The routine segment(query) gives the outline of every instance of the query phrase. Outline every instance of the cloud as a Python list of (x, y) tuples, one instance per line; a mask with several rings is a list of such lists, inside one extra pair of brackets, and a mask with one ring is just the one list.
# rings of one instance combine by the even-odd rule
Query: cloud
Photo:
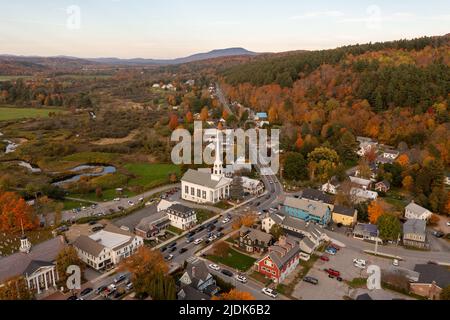
[(290, 17), (289, 19), (292, 20), (313, 19), (317, 18), (332, 17), (339, 17), (344, 16), (344, 13), (340, 11), (321, 11), (319, 12), (308, 12), (304, 14)]

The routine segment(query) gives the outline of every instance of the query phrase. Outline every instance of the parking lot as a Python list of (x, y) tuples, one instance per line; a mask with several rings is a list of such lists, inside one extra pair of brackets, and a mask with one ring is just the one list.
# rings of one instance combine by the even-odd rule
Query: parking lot
[[(346, 281), (351, 281), (356, 278), (367, 278), (368, 276), (365, 270), (355, 267), (353, 263), (353, 259), (362, 259), (366, 261), (367, 265), (377, 265), (383, 270), (389, 269), (392, 265), (392, 260), (370, 255), (348, 248), (343, 248), (334, 255), (324, 254), (329, 257), (330, 261), (326, 262), (319, 259), (307, 275), (319, 280), (318, 286), (302, 281), (297, 284), (292, 295), (297, 299), (306, 300), (341, 300), (346, 296), (352, 296), (356, 293), (347, 285)], [(340, 277), (344, 280), (341, 282), (334, 278), (329, 278), (329, 275), (324, 270), (330, 268), (340, 272)], [(411, 268), (409, 264), (400, 261), (400, 267)], [(384, 296), (379, 291), (378, 296)], [(386, 293), (385, 298), (390, 297)]]

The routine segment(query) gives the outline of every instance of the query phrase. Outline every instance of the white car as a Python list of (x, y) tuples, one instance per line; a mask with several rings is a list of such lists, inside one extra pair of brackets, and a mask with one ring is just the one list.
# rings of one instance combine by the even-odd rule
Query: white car
[(275, 298), (278, 296), (278, 293), (272, 289), (268, 288), (263, 288), (262, 291), (262, 293), (270, 297)]
[(447, 222), (446, 224), (449, 228), (450, 226), (450, 222)]
[(236, 278), (236, 280), (240, 282), (245, 284), (246, 282), (247, 284), (247, 278), (243, 276), (239, 275), (237, 275)]
[(145, 206), (149, 206), (153, 205), (153, 201), (148, 201), (150, 202), (146, 202), (145, 205)]
[(394, 266), (398, 267), (399, 265), (399, 260), (398, 259), (394, 259), (393, 262), (393, 266)]
[(203, 239), (201, 238), (197, 239), (194, 241), (195, 246), (196, 245), (198, 245), (202, 243), (203, 241)]
[(212, 236), (207, 239), (211, 242), (215, 241), (217, 238), (217, 236), (215, 235)]
[(230, 222), (230, 219), (229, 218), (225, 218), (222, 222), (224, 224), (226, 224)]
[(132, 201), (128, 201), (128, 203), (130, 206), (134, 206), (134, 203)]
[(366, 261), (362, 259), (354, 259), (353, 262), (355, 265), (360, 265), (365, 267), (366, 265)]
[(122, 199), (118, 198), (115, 198), (114, 201), (116, 202), (118, 202)]
[(142, 197), (138, 199), (139, 202), (143, 202), (144, 200), (144, 198)]
[(216, 271), (220, 271), (220, 267), (218, 265), (214, 264), (210, 264), (209, 267), (211, 269)]

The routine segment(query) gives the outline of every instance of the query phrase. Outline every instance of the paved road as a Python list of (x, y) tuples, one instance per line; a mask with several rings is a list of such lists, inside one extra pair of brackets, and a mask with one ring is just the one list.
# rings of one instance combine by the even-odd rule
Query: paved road
[(229, 103), (227, 99), (223, 93), (219, 85), (219, 83), (216, 83), (216, 94), (220, 102), (223, 106), (226, 111), (227, 111), (229, 115), (234, 115), (234, 114), (231, 109)]
[(118, 207), (128, 208), (131, 207), (128, 203), (128, 201), (132, 201), (135, 205), (139, 200), (141, 198), (147, 199), (159, 193), (170, 190), (177, 187), (180, 187), (180, 184), (172, 184), (153, 189), (149, 191), (139, 195), (132, 197), (120, 199), (119, 201), (111, 201), (100, 203), (94, 209), (91, 207), (86, 207), (86, 209), (78, 213), (75, 213), (71, 210), (63, 211), (62, 216), (62, 221), (70, 221), (74, 219), (78, 219), (91, 216), (97, 213), (103, 212), (109, 214), (110, 210), (119, 211)]

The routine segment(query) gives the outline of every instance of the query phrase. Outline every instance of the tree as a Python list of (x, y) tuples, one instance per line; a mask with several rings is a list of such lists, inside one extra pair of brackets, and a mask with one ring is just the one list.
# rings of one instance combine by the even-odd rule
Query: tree
[(389, 214), (382, 214), (378, 219), (378, 227), (380, 238), (384, 240), (390, 240), (394, 241), (398, 239), (400, 236), (402, 231), (402, 227), (400, 222), (396, 216)]
[(219, 257), (224, 258), (228, 257), (230, 251), (230, 247), (229, 246), (226, 242), (222, 241), (219, 242), (218, 242), (213, 246), (213, 250), (214, 254), (215, 255)]
[(270, 230), (270, 233), (276, 241), (278, 241), (280, 237), (285, 235), (285, 231), (284, 230), (280, 225), (276, 224), (274, 224)]
[(61, 286), (65, 286), (69, 276), (67, 273), (67, 268), (72, 265), (79, 266), (82, 272), (83, 272), (85, 266), (83, 262), (79, 258), (76, 250), (74, 247), (68, 246), (61, 250), (58, 254), (56, 260), (56, 266), (59, 277), (58, 281)]
[(29, 289), (25, 279), (21, 276), (17, 276), (6, 280), (0, 288), (0, 300), (34, 300), (35, 298), (34, 293)]
[(36, 229), (39, 225), (39, 222), (32, 208), (26, 204), (25, 200), (17, 195), (16, 193), (10, 192), (0, 193), (0, 231), (7, 232), (19, 232), (23, 226), (24, 230), (28, 231)]
[(170, 116), (169, 123), (169, 127), (171, 130), (175, 130), (178, 126), (179, 125), (178, 120), (178, 119), (177, 115), (173, 114)]
[(236, 301), (255, 300), (255, 298), (248, 292), (239, 291), (235, 289), (233, 289), (227, 293), (223, 293), (219, 296), (218, 297), (216, 296), (211, 299), (213, 300), (221, 300)]
[(247, 213), (234, 221), (233, 226), (232, 226), (234, 230), (239, 230), (242, 226), (247, 227), (252, 227), (255, 223), (257, 220), (257, 215), (252, 213)]
[(446, 301), (450, 300), (450, 285), (442, 289), (441, 293), (440, 294), (440, 299), (442, 300), (446, 300)]
[(209, 114), (208, 109), (209, 108), (205, 107), (201, 110), (200, 117), (201, 121), (205, 122), (206, 121), (208, 120)]
[(140, 247), (136, 253), (130, 257), (122, 261), (119, 267), (119, 270), (126, 270), (132, 273), (132, 279), (136, 294), (138, 297), (143, 298), (149, 296), (154, 300), (172, 300), (176, 299), (176, 291), (174, 279), (170, 276), (167, 275), (169, 269), (162, 255), (159, 251), (154, 251), (145, 247)]
[(351, 132), (347, 131), (341, 136), (338, 143), (337, 150), (337, 151), (339, 155), (343, 162), (348, 163), (350, 163), (354, 161), (358, 158), (357, 151), (359, 146), (358, 142), (355, 137)]
[(412, 190), (414, 185), (414, 181), (412, 177), (409, 175), (403, 179), (402, 184), (405, 190), (411, 191)]
[(268, 119), (270, 123), (276, 123), (278, 120), (278, 114), (277, 110), (273, 107), (272, 106), (269, 110), (268, 115)]
[(301, 153), (296, 153), (292, 152), (287, 154), (284, 163), (284, 178), (290, 180), (306, 180), (308, 177), (307, 165), (306, 161)]
[(103, 197), (103, 192), (101, 187), (100, 186), (96, 188), (96, 196), (99, 200), (100, 199)]
[(303, 148), (304, 141), (302, 137), (301, 133), (299, 133), (296, 141), (295, 146), (297, 150), (301, 150), (302, 146)]
[(186, 119), (185, 117), (187, 123), (192, 123), (194, 119), (193, 118), (192, 112), (190, 111), (188, 111), (186, 115)]
[(375, 224), (377, 224), (378, 219), (384, 214), (384, 209), (380, 202), (381, 201), (372, 201), (369, 206), (368, 209), (368, 214), (370, 223)]
[(359, 174), (361, 178), (368, 179), (370, 179), (372, 175), (372, 172), (368, 164), (365, 159), (361, 159), (359, 162), (358, 167)]
[(404, 167), (408, 166), (410, 161), (408, 155), (404, 154), (402, 154), (402, 156), (401, 154), (397, 160), (397, 164), (398, 163), (403, 167)]
[(244, 191), (242, 183), (242, 177), (240, 176), (235, 176), (233, 179), (233, 180), (230, 187), (230, 195), (231, 199), (236, 200), (242, 200), (244, 197)]
[(310, 163), (310, 173), (313, 178), (318, 178), (319, 181), (324, 182), (328, 181), (331, 177), (339, 163), (339, 157), (335, 150), (325, 147), (318, 147), (308, 155), (308, 160)]

